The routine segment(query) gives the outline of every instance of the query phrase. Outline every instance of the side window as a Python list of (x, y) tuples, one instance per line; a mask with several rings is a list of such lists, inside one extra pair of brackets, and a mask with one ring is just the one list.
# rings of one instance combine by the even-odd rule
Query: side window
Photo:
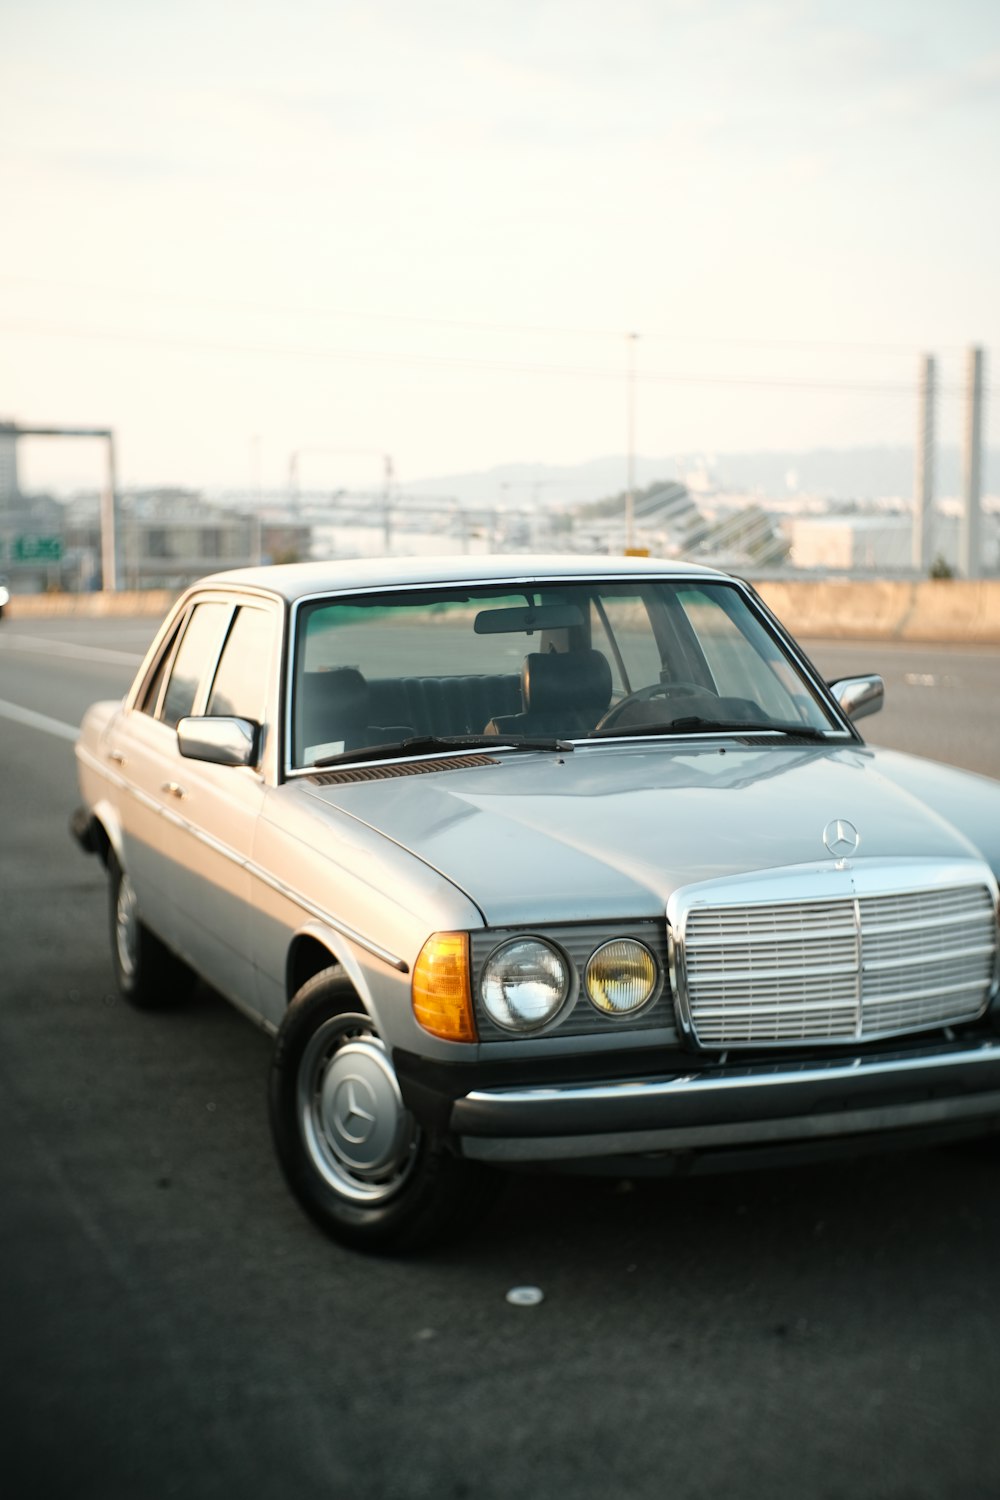
[(160, 718), (173, 728), (181, 718), (191, 714), (200, 685), (216, 663), (223, 632), (231, 614), (231, 605), (219, 602), (206, 602), (194, 608), (174, 660)]
[(239, 608), (225, 645), (205, 712), (214, 716), (235, 716), (263, 724), (266, 718), (268, 680), (275, 623), (269, 611), (248, 606)]

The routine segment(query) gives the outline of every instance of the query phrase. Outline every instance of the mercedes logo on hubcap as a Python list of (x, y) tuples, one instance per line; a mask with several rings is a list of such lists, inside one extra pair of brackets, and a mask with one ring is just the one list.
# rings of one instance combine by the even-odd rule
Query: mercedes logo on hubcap
[(359, 1088), (364, 1090), (370, 1104), (374, 1102), (370, 1097), (370, 1091), (360, 1078), (353, 1076), (343, 1080), (336, 1092), (334, 1109), (339, 1132), (345, 1140), (356, 1146), (363, 1143), (369, 1138), (377, 1116), (364, 1107), (359, 1096)]
[(823, 833), (823, 841), (826, 848), (831, 855), (838, 859), (846, 858), (855, 853), (860, 843), (860, 836), (855, 828), (849, 821), (842, 819), (834, 819), (827, 824)]

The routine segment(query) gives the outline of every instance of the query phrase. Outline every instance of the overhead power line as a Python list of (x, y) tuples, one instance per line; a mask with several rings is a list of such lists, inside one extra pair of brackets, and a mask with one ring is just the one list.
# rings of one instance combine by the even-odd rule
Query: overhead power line
[[(253, 312), (286, 316), (326, 317), (364, 323), (379, 322), (481, 332), (527, 334), (556, 337), (604, 338), (619, 341), (626, 337), (627, 329), (597, 326), (472, 319), (400, 312), (385, 309), (329, 306), (318, 303), (288, 303), (206, 296), (186, 296), (125, 287), (73, 282), (25, 275), (0, 274), (0, 283), (49, 287), (58, 286), (70, 291), (115, 299), (176, 307), (184, 306), (222, 309), (239, 313)], [(655, 327), (643, 329), (643, 341), (664, 341), (673, 344), (758, 348), (812, 350), (853, 350), (912, 358), (918, 354), (922, 345), (908, 343), (814, 338), (737, 337), (703, 334), (680, 334), (675, 331)], [(943, 346), (935, 341), (936, 350), (944, 354), (961, 352), (965, 345)]]
[[(312, 347), (247, 341), (238, 342), (88, 328), (0, 319), (0, 330), (24, 336), (62, 338), (84, 341), (170, 348), (182, 353), (216, 353), (385, 365), (474, 369), (504, 374), (549, 376), (620, 381), (623, 374), (618, 366), (580, 366), (470, 358), (462, 356)], [(634, 376), (640, 385), (724, 386), (795, 391), (834, 392), (913, 396), (913, 381), (880, 381), (788, 376), (739, 375), (644, 370)], [(938, 394), (944, 397), (958, 397), (964, 393), (964, 386), (939, 385)]]

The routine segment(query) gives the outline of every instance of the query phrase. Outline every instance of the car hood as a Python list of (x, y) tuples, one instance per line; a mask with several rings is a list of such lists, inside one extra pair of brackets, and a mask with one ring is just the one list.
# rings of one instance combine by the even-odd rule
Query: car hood
[[(589, 746), (564, 755), (497, 754), (498, 764), (414, 776), (388, 766), (377, 780), (328, 786), (307, 783), (309, 794), (368, 824), (449, 879), (475, 902), (489, 925), (659, 915), (673, 890), (700, 881), (780, 866), (829, 863), (823, 831), (832, 820), (847, 820), (859, 831), (859, 858), (984, 858), (1000, 873), (1000, 783), (868, 747), (647, 746)], [(995, 848), (983, 847), (983, 831), (988, 829)]]

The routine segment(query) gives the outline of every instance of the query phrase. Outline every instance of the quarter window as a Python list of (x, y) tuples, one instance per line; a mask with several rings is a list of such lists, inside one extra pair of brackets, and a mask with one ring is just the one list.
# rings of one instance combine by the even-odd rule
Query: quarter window
[(155, 667), (148, 679), (138, 706), (139, 711), (155, 717), (162, 687), (180, 631), (180, 624), (174, 627), (167, 642), (161, 652)]

